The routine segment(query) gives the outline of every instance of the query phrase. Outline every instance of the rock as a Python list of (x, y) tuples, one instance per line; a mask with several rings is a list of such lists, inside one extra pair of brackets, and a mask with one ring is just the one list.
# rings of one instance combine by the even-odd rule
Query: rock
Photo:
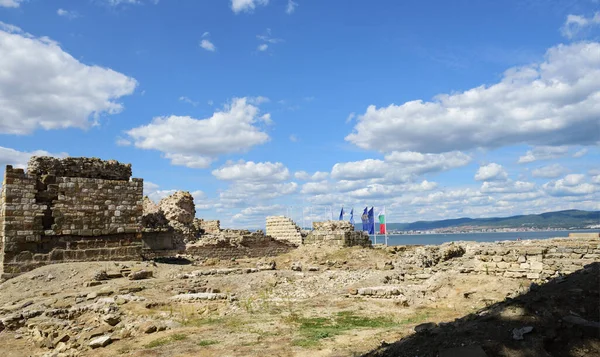
[(420, 324), (414, 327), (414, 331), (418, 333), (431, 331), (433, 329), (438, 326), (435, 323), (429, 322), (427, 323)]
[(121, 320), (121, 318), (117, 315), (113, 314), (109, 314), (109, 315), (104, 316), (103, 321), (108, 324), (108, 325), (113, 326), (117, 325)]
[(300, 262), (293, 262), (291, 266), (291, 270), (296, 271), (302, 271), (302, 266)]
[(20, 327), (23, 326), (24, 322), (22, 314), (18, 313), (14, 313), (6, 316), (1, 319), (0, 320), (0, 324), (9, 330), (15, 330)]
[(257, 263), (257, 269), (260, 270), (275, 270), (276, 268), (276, 262), (272, 260), (267, 262), (262, 262), (262, 261)]
[(149, 270), (141, 270), (137, 271), (131, 272), (128, 277), (131, 280), (138, 280), (150, 278), (153, 276), (153, 272)]
[(84, 283), (84, 287), (92, 287), (97, 286), (102, 284), (102, 282), (100, 281), (92, 281)]
[(228, 298), (227, 294), (217, 293), (210, 293), (204, 292), (206, 293), (200, 293), (182, 294), (176, 295), (171, 297), (170, 299), (176, 301), (183, 301), (206, 300), (224, 300)]
[(516, 328), (512, 330), (513, 338), (515, 340), (523, 340), (524, 333), (525, 334), (530, 332), (534, 329), (533, 328), (532, 326), (526, 326), (519, 329)]
[(155, 332), (157, 331), (157, 327), (154, 323), (150, 322), (147, 322), (140, 325), (140, 331), (141, 331), (146, 334), (150, 334)]
[(101, 347), (104, 347), (108, 345), (112, 342), (111, 336), (109, 335), (104, 335), (94, 339), (89, 342), (89, 346), (93, 349)]
[(93, 277), (94, 280), (99, 281), (107, 280), (109, 279), (108, 274), (105, 270), (101, 270), (97, 272), (96, 272)]
[(309, 268), (308, 266), (308, 271), (318, 271), (320, 270), (319, 267), (314, 266), (310, 266)]
[(66, 333), (61, 333), (63, 334), (58, 334), (60, 335), (53, 340), (54, 344), (56, 345), (60, 343), (66, 342), (70, 339), (70, 335)]

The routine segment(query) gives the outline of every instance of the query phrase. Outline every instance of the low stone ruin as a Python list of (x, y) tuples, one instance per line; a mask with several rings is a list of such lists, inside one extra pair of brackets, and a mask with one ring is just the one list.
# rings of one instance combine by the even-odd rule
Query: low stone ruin
[(326, 221), (322, 222), (313, 222), (313, 229), (304, 239), (304, 245), (324, 245), (342, 247), (360, 246), (365, 247), (371, 247), (372, 245), (369, 237), (367, 233), (360, 231), (355, 231), (353, 225), (347, 221)]
[(202, 234), (214, 234), (219, 233), (221, 229), (219, 220), (213, 220), (195, 219), (193, 223), (197, 230)]
[(292, 219), (282, 216), (268, 216), (266, 219), (266, 234), (275, 238), (275, 239), (288, 241), (294, 244), (299, 245), (303, 244), (303, 236), (301, 230)]

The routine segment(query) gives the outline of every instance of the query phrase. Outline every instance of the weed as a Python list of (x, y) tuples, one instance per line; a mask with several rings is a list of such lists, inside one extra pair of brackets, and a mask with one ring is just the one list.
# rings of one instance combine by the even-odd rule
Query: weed
[(355, 315), (353, 312), (348, 311), (344, 312), (340, 312), (332, 317), (327, 318), (323, 317), (306, 318), (292, 315), (288, 320), (299, 324), (299, 331), (303, 338), (293, 341), (293, 345), (303, 347), (312, 347), (317, 346), (322, 339), (333, 337), (347, 331), (362, 328), (378, 328), (391, 327), (397, 325), (394, 321), (384, 317), (376, 317), (372, 318), (368, 317)]
[(163, 346), (171, 343), (177, 341), (181, 341), (187, 339), (187, 336), (184, 334), (174, 334), (169, 336), (168, 336), (157, 339), (144, 346), (147, 348), (153, 348)]
[(201, 340), (197, 342), (197, 345), (202, 346), (208, 346), (220, 343), (219, 341), (211, 340)]

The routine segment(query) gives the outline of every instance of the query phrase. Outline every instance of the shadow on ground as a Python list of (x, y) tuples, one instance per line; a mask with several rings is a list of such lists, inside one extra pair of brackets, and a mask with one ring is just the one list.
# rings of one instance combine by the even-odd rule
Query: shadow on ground
[(415, 328), (417, 332), (394, 343), (367, 353), (362, 357), (390, 357), (395, 356), (426, 357), (430, 356), (449, 357), (490, 357), (494, 356), (523, 357), (562, 356), (569, 357), (600, 356), (600, 263), (593, 263), (569, 275), (558, 277), (542, 285), (532, 284), (528, 292), (513, 299), (508, 299), (456, 320), (452, 322), (438, 325), (424, 324)]

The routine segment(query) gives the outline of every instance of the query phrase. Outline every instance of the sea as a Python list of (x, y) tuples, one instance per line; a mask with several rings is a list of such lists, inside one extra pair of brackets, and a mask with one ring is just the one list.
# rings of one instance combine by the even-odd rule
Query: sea
[[(600, 232), (600, 230), (595, 229), (593, 230), (576, 230), (554, 231), (507, 232), (473, 233), (439, 234), (422, 234), (410, 235), (406, 234), (398, 235), (388, 235), (388, 245), (392, 246), (401, 245), (438, 245), (446, 242), (459, 241), (493, 242), (510, 240), (514, 241), (519, 239), (523, 240), (530, 239), (544, 239), (560, 237), (568, 237), (569, 233), (580, 232), (590, 233), (595, 232)], [(384, 244), (384, 236), (377, 234), (377, 244)], [(374, 236), (371, 235), (371, 241), (374, 242)]]

